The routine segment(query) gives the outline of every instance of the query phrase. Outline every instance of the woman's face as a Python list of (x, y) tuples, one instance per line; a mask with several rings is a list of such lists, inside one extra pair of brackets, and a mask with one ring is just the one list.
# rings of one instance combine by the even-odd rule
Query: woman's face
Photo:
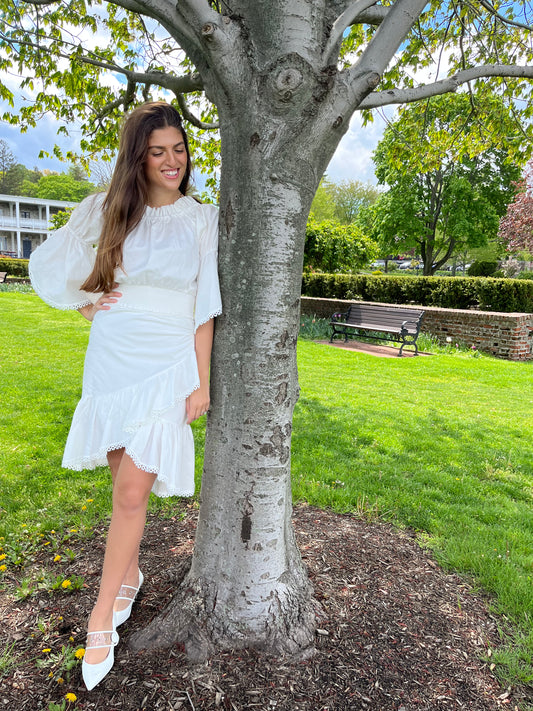
[(150, 206), (155, 207), (171, 204), (176, 200), (179, 194), (179, 186), (185, 174), (187, 163), (187, 155), (182, 133), (179, 129), (171, 126), (154, 130), (148, 140), (148, 148), (145, 166), (145, 173), (148, 185), (148, 201)]

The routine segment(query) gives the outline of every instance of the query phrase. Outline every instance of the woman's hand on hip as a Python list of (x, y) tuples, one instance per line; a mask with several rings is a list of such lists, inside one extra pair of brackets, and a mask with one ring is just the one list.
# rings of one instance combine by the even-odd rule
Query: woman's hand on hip
[(192, 392), (190, 396), (186, 400), (186, 404), (187, 424), (191, 424), (195, 420), (207, 413), (210, 404), (209, 391), (209, 386), (200, 387), (200, 388)]
[(78, 310), (87, 320), (92, 321), (96, 313), (101, 310), (109, 310), (112, 304), (116, 303), (118, 299), (122, 296), (122, 293), (118, 291), (111, 291), (104, 294), (93, 304), (84, 306), (78, 309)]

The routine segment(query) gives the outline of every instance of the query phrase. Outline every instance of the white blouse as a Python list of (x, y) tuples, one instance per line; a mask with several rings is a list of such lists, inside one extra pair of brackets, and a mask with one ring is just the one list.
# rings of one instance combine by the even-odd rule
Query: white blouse
[[(195, 328), (221, 313), (222, 309), (217, 273), (218, 209), (213, 205), (197, 203), (193, 198), (185, 196), (170, 205), (157, 208), (146, 207), (140, 223), (126, 238), (123, 251), (123, 270), (117, 270), (116, 279), (123, 296), (118, 303), (118, 307), (140, 308), (167, 313), (191, 308), (194, 314)], [(105, 193), (99, 193), (84, 200), (73, 212), (67, 225), (56, 231), (31, 255), (29, 268), (31, 280), (35, 290), (43, 300), (53, 307), (61, 309), (76, 309), (96, 301), (99, 295), (80, 291), (80, 287), (92, 270), (103, 222), (102, 209)], [(170, 299), (168, 292), (174, 292)]]

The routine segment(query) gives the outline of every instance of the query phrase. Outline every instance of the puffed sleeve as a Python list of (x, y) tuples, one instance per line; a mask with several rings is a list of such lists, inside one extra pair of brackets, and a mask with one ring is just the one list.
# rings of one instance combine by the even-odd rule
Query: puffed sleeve
[(77, 309), (94, 301), (96, 296), (80, 290), (81, 285), (89, 275), (94, 265), (96, 255), (95, 246), (98, 242), (102, 226), (102, 203), (106, 196), (103, 192), (88, 197), (74, 209), (68, 223), (53, 233), (30, 255), (29, 272), (32, 285), (38, 295), (51, 306), (60, 309)]
[(195, 313), (195, 330), (202, 324), (222, 313), (222, 306), (218, 276), (218, 210), (214, 205), (203, 204), (201, 208), (201, 215), (199, 221), (199, 235), (200, 263), (197, 281), (197, 287)]

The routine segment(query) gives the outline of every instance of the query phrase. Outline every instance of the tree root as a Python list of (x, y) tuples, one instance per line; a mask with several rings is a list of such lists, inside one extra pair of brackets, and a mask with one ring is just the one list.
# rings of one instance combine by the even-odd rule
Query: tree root
[(274, 601), (270, 606), (260, 634), (246, 625), (246, 621), (232, 620), (225, 606), (216, 605), (217, 593), (208, 582), (200, 579), (193, 580), (184, 573), (186, 566), (182, 565), (179, 569), (170, 571), (171, 578), (182, 580), (175, 595), (164, 610), (145, 628), (134, 635), (130, 641), (130, 646), (137, 651), (148, 648), (167, 648), (176, 644), (183, 644), (189, 662), (195, 664), (205, 662), (218, 650), (253, 648), (272, 655), (297, 661), (309, 658), (314, 652), (315, 631), (320, 613), (320, 605), (312, 598), (310, 587), (302, 592), (297, 591), (288, 596), (274, 596)]

